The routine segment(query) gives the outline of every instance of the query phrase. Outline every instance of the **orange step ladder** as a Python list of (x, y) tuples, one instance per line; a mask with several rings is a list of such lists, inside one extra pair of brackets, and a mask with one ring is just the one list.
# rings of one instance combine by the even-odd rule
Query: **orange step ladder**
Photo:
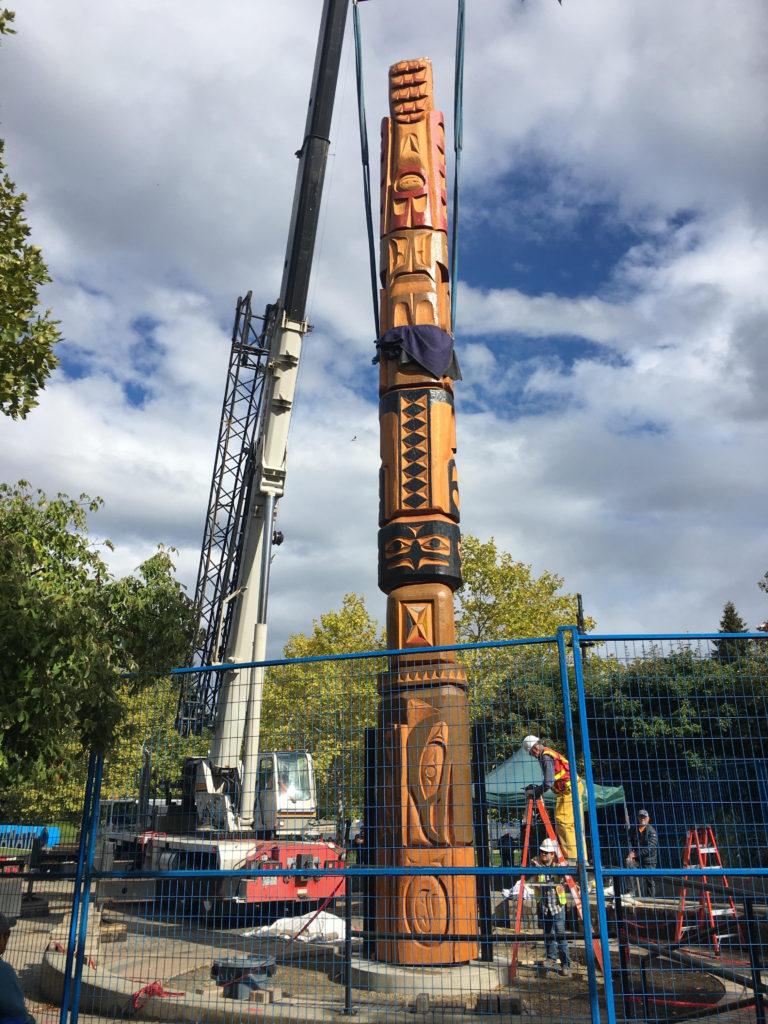
[[(520, 876), (516, 906), (514, 936), (515, 935), (509, 972), (509, 982), (514, 981), (518, 965), (520, 934), (524, 900), (525, 876)], [(548, 836), (556, 844), (556, 861), (561, 866), (567, 865), (567, 860), (564, 856), (555, 831), (546, 810), (543, 800), (540, 796), (534, 803)], [(534, 799), (529, 798), (527, 805), (525, 831), (521, 857), (521, 867), (527, 867), (531, 828), (533, 817)], [(579, 886), (571, 875), (565, 875), (564, 880), (569, 889), (580, 919), (584, 921), (581, 893)], [(593, 938), (593, 946), (596, 962), (603, 971), (602, 949), (598, 938)]]
[[(686, 874), (683, 879), (676, 920), (675, 942), (680, 943), (685, 929), (684, 918), (688, 887), (700, 882), (701, 888), (697, 918), (697, 929), (707, 928), (711, 935), (716, 954), (720, 956), (720, 939), (725, 936), (718, 936), (707, 875), (698, 876), (695, 881)], [(710, 864), (721, 869), (723, 866), (713, 829), (708, 827), (688, 829), (682, 867), (687, 868), (691, 866), (705, 868)], [(744, 938), (733, 898), (729, 891), (727, 899), (737, 926), (740, 941), (744, 943)], [(730, 889), (726, 875), (721, 875), (724, 888)], [(690, 860), (695, 853), (696, 863), (692, 865)], [(713, 860), (708, 862), (709, 855), (713, 855)]]

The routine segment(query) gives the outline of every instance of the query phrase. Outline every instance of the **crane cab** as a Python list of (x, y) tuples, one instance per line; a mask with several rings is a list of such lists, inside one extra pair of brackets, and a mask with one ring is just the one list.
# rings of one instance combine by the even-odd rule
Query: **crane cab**
[(301, 834), (317, 819), (317, 800), (314, 767), (311, 754), (304, 751), (276, 751), (259, 754), (256, 802), (254, 812), (254, 826), (257, 832), (274, 836)]

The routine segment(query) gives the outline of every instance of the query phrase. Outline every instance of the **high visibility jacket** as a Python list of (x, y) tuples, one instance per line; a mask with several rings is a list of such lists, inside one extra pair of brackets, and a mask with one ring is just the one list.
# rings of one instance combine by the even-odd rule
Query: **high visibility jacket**
[(555, 793), (562, 793), (569, 790), (571, 781), (569, 762), (553, 749), (544, 747), (540, 752), (539, 759), (545, 755), (549, 755), (554, 760), (554, 780), (553, 789)]
[(535, 887), (535, 896), (537, 903), (541, 903), (545, 890), (550, 889), (555, 889), (556, 898), (560, 905), (565, 906), (566, 902), (566, 893), (564, 884), (555, 883), (555, 876), (542, 874), (536, 877), (536, 881), (540, 884)]

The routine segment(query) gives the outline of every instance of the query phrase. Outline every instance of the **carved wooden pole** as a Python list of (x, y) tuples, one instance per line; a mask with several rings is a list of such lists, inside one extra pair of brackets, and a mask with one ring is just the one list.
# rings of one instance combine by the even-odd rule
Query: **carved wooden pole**
[[(458, 377), (450, 328), (444, 129), (442, 113), (433, 109), (432, 74), (429, 60), (402, 61), (390, 69), (390, 116), (382, 122), (381, 243), (382, 335), (379, 340), (381, 468), (380, 475), (379, 586), (387, 595), (387, 638), (392, 650), (455, 644), (453, 592), (461, 583), (458, 492), (454, 455), (453, 379)], [(442, 868), (474, 865), (466, 678), (451, 652), (394, 657), (380, 679), (377, 863), (384, 866)], [(400, 964), (452, 964), (477, 958), (477, 911), (474, 876), (433, 875), (379, 877), (376, 892), (376, 958)]]

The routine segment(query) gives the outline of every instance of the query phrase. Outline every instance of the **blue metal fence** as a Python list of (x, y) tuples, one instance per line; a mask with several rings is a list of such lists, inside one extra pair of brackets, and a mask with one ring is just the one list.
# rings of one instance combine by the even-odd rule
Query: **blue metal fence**
[[(174, 730), (176, 678), (131, 709), (131, 727), (143, 744), (133, 755), (127, 737), (106, 763), (92, 760), (80, 828), (79, 851), (69, 871), (30, 870), (22, 878), (30, 893), (8, 952), (27, 968), (28, 995), (58, 1001), (57, 1019), (75, 1021), (81, 1012), (110, 1020), (131, 1016), (199, 1020), (241, 1019), (259, 1011), (279, 1019), (331, 1019), (354, 1010), (360, 1020), (398, 1020), (407, 1011), (460, 1019), (471, 1013), (506, 1019), (518, 1013), (571, 1021), (677, 1020), (722, 1013), (733, 1019), (764, 1021), (764, 949), (768, 936), (768, 638), (763, 635), (638, 637), (589, 635), (590, 645), (570, 627), (551, 638), (454, 648), (466, 676), (472, 741), (474, 864), (439, 867), (441, 839), (433, 866), (398, 867), (387, 854), (381, 776), (375, 773), (378, 688), (390, 652), (267, 663), (261, 710), (261, 751), (312, 751), (320, 818), (304, 831), (308, 843), (281, 861), (277, 841), (252, 837), (233, 860), (233, 835), (197, 827), (187, 758), (204, 756), (209, 736), (182, 737)], [(377, 878), (423, 878), (427, 902), (454, 878), (471, 878), (476, 895), (476, 957), (449, 966), (387, 963), (375, 938), (383, 922)], [(525, 770), (537, 765), (519, 754), (523, 737), (532, 733), (564, 756), (582, 779), (587, 857), (545, 870), (531, 862), (548, 833), (544, 817), (528, 814)], [(132, 829), (112, 830), (97, 811), (102, 774), (109, 796), (152, 802), (153, 813)], [(548, 948), (538, 908), (550, 897), (545, 875), (564, 888), (568, 972), (561, 947)], [(639, 808), (646, 808), (658, 837), (658, 856), (628, 863)], [(490, 810), (484, 799), (484, 778), (503, 764), (511, 765), (508, 794)], [(546, 802), (544, 812), (557, 829), (560, 808)], [(583, 823), (571, 799), (577, 848)]]

